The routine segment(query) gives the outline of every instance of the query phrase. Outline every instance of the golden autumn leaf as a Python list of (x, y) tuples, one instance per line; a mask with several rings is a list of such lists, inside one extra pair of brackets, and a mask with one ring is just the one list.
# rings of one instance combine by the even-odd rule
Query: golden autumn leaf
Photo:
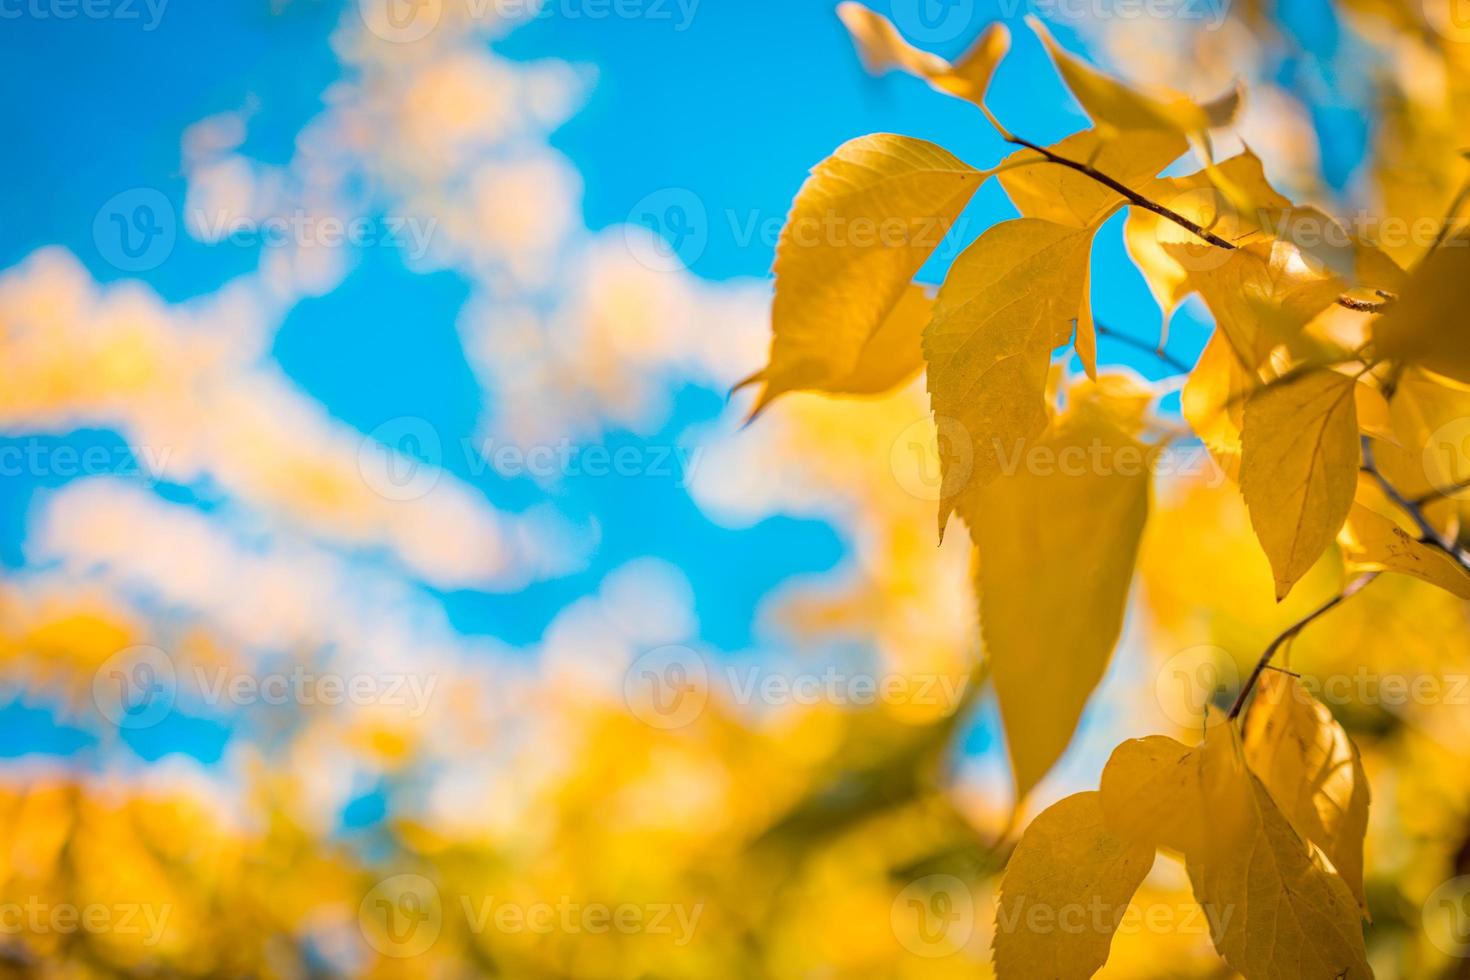
[(1139, 542), (1148, 512), (1150, 473), (1148, 450), (1119, 426), (1113, 413), (1081, 400), (1040, 441), (1018, 443), (1007, 465), (1013, 469), (979, 492), (968, 520), (977, 549), (981, 623), (1020, 800), (1035, 786), (1067, 748), (1090, 695), (1106, 669), (1121, 629)]
[(1247, 366), (1260, 367), (1275, 348), (1296, 338), (1308, 322), (1334, 303), (1344, 287), (1340, 281), (1315, 274), (1296, 258), (1293, 248), (1260, 242), (1218, 255), (1218, 259), (1201, 265), (1192, 263), (1192, 246), (1170, 243), (1163, 248), (1189, 270), (1187, 284), (1193, 290), (1197, 290), (1222, 331)]
[(1157, 736), (1121, 744), (1103, 772), (1099, 801), (1110, 831), (1124, 839), (1182, 850), (1196, 899), (1204, 909), (1215, 946), (1230, 965), (1246, 977), (1291, 980), (1307, 977), (1371, 978), (1365, 955), (1359, 907), (1346, 883), (1293, 828), (1261, 781), (1247, 767), (1241, 742), (1232, 723), (1211, 726), (1203, 743), (1192, 750), (1173, 740)]
[(1202, 138), (1209, 130), (1229, 125), (1239, 109), (1242, 94), (1237, 88), (1208, 103), (1199, 103), (1176, 93), (1147, 94), (1099, 71), (1063, 49), (1037, 17), (1028, 14), (1027, 23), (1043, 43), (1071, 92), (1100, 129), (1110, 136), (1138, 131), (1165, 131), (1192, 138)]
[(1259, 680), (1243, 734), (1245, 760), (1299, 835), (1321, 849), (1350, 889), (1364, 915), (1368, 911), (1363, 886), (1363, 844), (1367, 828), (1370, 791), (1358, 749), (1332, 715), (1294, 676), (1268, 670)]
[(1057, 980), (1086, 980), (1107, 962), (1113, 934), (1133, 895), (1153, 865), (1156, 850), (1151, 845), (1121, 840), (1108, 829), (1097, 792), (1082, 792), (1061, 800), (1033, 819), (1011, 856), (999, 889), (993, 956), (998, 980), (1043, 976)]
[(1247, 400), (1243, 418), (1240, 484), (1254, 530), (1272, 566), (1278, 600), (1284, 598), (1296, 581), (1316, 562), (1332, 542), (1350, 510), (1357, 481), (1359, 438), (1356, 421), (1353, 379), (1328, 370), (1314, 369), (1262, 388)]
[(957, 259), (939, 293), (924, 343), (933, 411), (939, 419), (953, 419), (970, 441), (969, 465), (960, 467), (951, 456), (944, 457), (939, 520), (941, 532), (955, 508), (968, 519), (975, 492), (1002, 472), (1005, 454), (1035, 438), (1046, 426), (1047, 411), (1044, 394), (1051, 352), (1069, 340), (1083, 302), (1083, 284), (1093, 238), (1089, 231), (1024, 217), (992, 226)]
[(952, 224), (988, 174), (971, 167), (931, 142), (883, 133), (850, 141), (817, 167), (799, 193), (777, 246), (770, 363), (736, 387), (761, 381), (762, 390), (752, 414), (758, 413), (780, 394), (797, 389), (825, 390), (858, 372), (865, 351), (910, 286), (913, 275), (945, 237)]
[(1470, 383), (1470, 328), (1465, 315), (1466, 290), (1470, 280), (1470, 236), (1461, 235), (1449, 239), (1414, 269), (1397, 302), (1374, 322), (1372, 334), (1378, 356), (1411, 362), (1460, 382)]
[(1232, 751), (1216, 753), (1213, 759), (1215, 790), (1210, 799), (1208, 846), (1185, 857), (1196, 900), (1205, 908), (1215, 946), (1229, 965), (1251, 980), (1297, 980), (1314, 977), (1366, 980), (1373, 975), (1366, 958), (1359, 907), (1347, 885), (1298, 834), (1259, 779), (1235, 758), (1241, 750), (1233, 725), (1217, 726), (1222, 741), (1228, 737)]
[(1338, 538), (1347, 566), (1355, 572), (1386, 571), (1408, 575), (1434, 585), (1462, 599), (1470, 600), (1470, 571), (1439, 547), (1421, 541), (1387, 517), (1365, 506), (1355, 503)]
[[(1250, 214), (1241, 212), (1217, 184), (1222, 179), (1247, 190), (1253, 200), (1263, 207), (1286, 208), (1292, 203), (1270, 186), (1259, 158), (1248, 149), (1210, 168), (1187, 176), (1157, 178), (1136, 188), (1140, 193), (1226, 241), (1240, 245), (1263, 239), (1263, 233)], [(1207, 242), (1168, 218), (1141, 207), (1130, 210), (1125, 227), (1125, 244), (1167, 317), (1193, 291), (1189, 282), (1192, 270), (1213, 270), (1228, 259), (1228, 253)]]
[(912, 283), (901, 294), (877, 329), (861, 346), (856, 363), (844, 375), (821, 378), (794, 370), (779, 373), (769, 367), (742, 384), (765, 380), (770, 394), (765, 403), (787, 391), (806, 390), (835, 395), (877, 395), (896, 388), (915, 377), (923, 369), (922, 334), (932, 315), (933, 300), (930, 290)]
[(1203, 847), (1207, 828), (1200, 752), (1166, 736), (1150, 736), (1123, 742), (1115, 748), (1100, 778), (1100, 804), (1112, 832), (1126, 839), (1156, 847), (1167, 847), (1180, 852), (1193, 852)]
[(993, 74), (1010, 47), (1010, 34), (1005, 25), (997, 22), (988, 26), (970, 50), (954, 63), (909, 45), (888, 18), (852, 0), (845, 0), (837, 6), (838, 15), (852, 36), (865, 67), (871, 74), (880, 75), (897, 68), (925, 80), (937, 90), (981, 105)]

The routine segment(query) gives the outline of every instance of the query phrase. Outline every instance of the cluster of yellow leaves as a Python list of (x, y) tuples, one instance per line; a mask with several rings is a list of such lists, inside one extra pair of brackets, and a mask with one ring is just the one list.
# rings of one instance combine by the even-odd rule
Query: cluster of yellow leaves
[[(1149, 393), (1100, 373), (1089, 292), (1091, 244), (1101, 223), (1127, 205), (1126, 245), (1166, 313), (1196, 293), (1218, 328), (1184, 385), (1182, 414), (1240, 490), (1281, 602), (1337, 542), (1349, 571), (1402, 573), (1470, 597), (1470, 557), (1453, 542), (1461, 523), (1452, 480), (1415, 479), (1416, 455), (1470, 395), (1470, 334), (1456, 329), (1470, 270), (1470, 239), (1452, 237), (1411, 271), (1316, 208), (1299, 206), (1273, 188), (1251, 150), (1216, 163), (1209, 133), (1232, 122), (1241, 92), (1202, 104), (1177, 93), (1141, 92), (1067, 54), (1035, 18), (1027, 20), (1095, 127), (1044, 149), (1011, 134), (985, 107), (985, 93), (1010, 39), (996, 24), (955, 64), (911, 47), (884, 17), (851, 2), (838, 10), (870, 72), (899, 69), (978, 106), (1006, 141), (1024, 147), (991, 169), (977, 169), (928, 142), (891, 134), (859, 138), (819, 165), (799, 194), (777, 251), (772, 350), (756, 412), (787, 390), (872, 394), (923, 369), (938, 427), (964, 434), (965, 451), (943, 455), (939, 531), (958, 513), (975, 544), (981, 626), (1020, 802), (1064, 753), (1119, 637), (1150, 496)], [(1367, 788), (1355, 750), (1323, 706), (1268, 670), (1242, 744), (1227, 724), (1198, 748), (1124, 745), (1097, 793), (1071, 798), (1033, 823), (1007, 881), (1051, 901), (1092, 886), (1116, 906), (1138, 887), (1156, 845), (1182, 851), (1201, 902), (1241, 911), (1213, 937), (1222, 956), (1248, 977), (1368, 976), (1359, 922)], [(989, 227), (956, 258), (932, 301), (912, 280), (982, 183), (995, 175), (1021, 216)], [(995, 947), (1001, 975), (1045, 964), (1047, 976), (1088, 976), (1106, 960), (1109, 937), (1012, 935)], [(891, 223), (897, 238), (863, 247), (838, 237), (804, 238), (805, 227), (829, 221)], [(1117, 827), (1117, 787), (1128, 772), (1142, 780), (1125, 804), (1133, 815), (1157, 813), (1161, 827)], [(1053, 359), (1075, 351), (1089, 382), (1058, 384)], [(1112, 462), (1069, 469), (1035, 463), (1091, 452)], [(1204, 167), (1183, 177), (1159, 175), (1192, 148)], [(1293, 922), (1277, 931), (1261, 923), (1281, 914)]]
[[(1243, 737), (1229, 724), (1215, 725), (1194, 749), (1159, 735), (1120, 745), (1103, 771), (1100, 790), (1069, 797), (1040, 814), (1022, 837), (1003, 880), (994, 958), (1000, 975), (1030, 976), (1033, 963), (1049, 964), (1044, 976), (1088, 978), (1106, 962), (1114, 929), (1161, 847), (1183, 854), (1196, 900), (1204, 908), (1216, 948), (1231, 966), (1248, 978), (1370, 977), (1363, 941), (1362, 849), (1368, 810), (1367, 780), (1356, 750), (1328, 711), (1287, 674), (1267, 674)], [(1036, 915), (1036, 909), (1099, 908), (1106, 912), (1077, 929), (1036, 930), (1023, 925), (1051, 919)]]

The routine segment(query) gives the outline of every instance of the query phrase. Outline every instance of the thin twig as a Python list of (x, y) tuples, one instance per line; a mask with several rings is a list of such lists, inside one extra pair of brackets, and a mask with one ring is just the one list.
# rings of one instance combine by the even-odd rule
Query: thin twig
[(1236, 698), (1227, 716), (1232, 722), (1240, 715), (1247, 699), (1263, 672), (1271, 665), (1271, 661), (1284, 644), (1294, 638), (1309, 625), (1361, 590), (1379, 576), (1380, 572), (1367, 572), (1350, 582), (1344, 590), (1291, 626), (1272, 641), (1258, 661)]
[(1160, 346), (1151, 344), (1147, 341), (1115, 330), (1100, 323), (1094, 323), (1096, 333), (1101, 337), (1106, 337), (1149, 354), (1161, 362), (1181, 373), (1187, 373), (1191, 370), (1190, 366), (1166, 351)]
[(1114, 178), (1085, 163), (1062, 156), (1045, 147), (1009, 133), (1003, 133), (1003, 137), (1009, 142), (1031, 150), (1041, 155), (1046, 161), (1075, 170), (1110, 188), (1136, 206), (1152, 212), (1177, 224), (1208, 243), (1229, 250), (1235, 250), (1238, 246), (1216, 235), (1189, 219), (1133, 190)]
[[(1133, 205), (1151, 212), (1173, 222), (1209, 244), (1227, 250), (1237, 250), (1239, 246), (1217, 235), (1175, 211), (1146, 197), (1114, 178), (1098, 170), (1090, 164), (1064, 157), (1047, 148), (1011, 133), (988, 110), (984, 112), (1005, 141), (1038, 153), (1045, 161), (1077, 171), (1118, 193)], [(1336, 300), (1337, 304), (1347, 309), (1359, 312), (1378, 313), (1392, 303), (1392, 297), (1385, 295), (1381, 302), (1357, 299), (1341, 294)]]
[(1470, 571), (1470, 556), (1451, 541), (1444, 538), (1423, 513), (1422, 502), (1405, 497), (1378, 469), (1374, 460), (1371, 441), (1366, 435), (1362, 440), (1363, 461), (1360, 469), (1372, 476), (1385, 496), (1400, 509), (1408, 515), (1420, 532), (1420, 542), (1442, 551), (1467, 571)]

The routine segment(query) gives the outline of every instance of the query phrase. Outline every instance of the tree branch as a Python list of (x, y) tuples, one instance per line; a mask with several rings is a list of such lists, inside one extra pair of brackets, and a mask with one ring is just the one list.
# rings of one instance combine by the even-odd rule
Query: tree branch
[(1109, 338), (1123, 344), (1148, 353), (1164, 364), (1181, 373), (1189, 373), (1191, 366), (1165, 351), (1162, 346), (1153, 345), (1146, 341), (1115, 330), (1101, 323), (1094, 322), (1094, 326), (1098, 336)]
[(1236, 698), (1227, 716), (1228, 720), (1234, 721), (1241, 713), (1248, 697), (1262, 674), (1270, 665), (1273, 658), (1283, 645), (1298, 635), (1309, 625), (1360, 591), (1380, 575), (1377, 571), (1366, 573), (1353, 580), (1344, 590), (1291, 626), (1272, 641), (1258, 661)]
[[(1044, 161), (1065, 167), (1081, 173), (1114, 191), (1135, 206), (1151, 212), (1171, 221), (1211, 245), (1228, 250), (1236, 250), (1239, 246), (1209, 231), (1197, 223), (1135, 191), (1116, 179), (1098, 170), (1089, 163), (1073, 160), (1007, 131), (987, 109), (986, 115), (1005, 141), (1028, 149), (1040, 155)], [(1378, 313), (1392, 303), (1386, 295), (1382, 302), (1357, 299), (1341, 294), (1336, 300), (1337, 305), (1357, 312)]]

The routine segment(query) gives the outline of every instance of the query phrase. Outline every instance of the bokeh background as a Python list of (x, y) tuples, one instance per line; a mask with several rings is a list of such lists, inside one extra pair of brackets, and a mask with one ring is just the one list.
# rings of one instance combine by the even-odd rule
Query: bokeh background
[[(938, 471), (922, 380), (876, 400), (791, 395), (747, 427), (748, 397), (729, 388), (764, 364), (775, 237), (806, 170), (852, 136), (887, 130), (936, 140), (979, 167), (1006, 151), (975, 109), (907, 79), (866, 77), (827, 0), (18, 0), (0, 5), (4, 210), (0, 246), (0, 964), (17, 975), (512, 976), (986, 976), (997, 873), (1028, 814), (1095, 779), (1119, 738), (1198, 731), (1200, 699), (1231, 688), (1268, 639), (1341, 580), (1331, 560), (1279, 610), (1237, 496), (1199, 448), (1163, 476), (1125, 639), (1070, 754), (1018, 816), (979, 643), (965, 534), (936, 538)], [(1087, 126), (1020, 18), (1038, 12), (1073, 49), (1137, 78), (1211, 95), (1243, 77), (1252, 88), (1240, 132), (1282, 188), (1329, 206), (1443, 214), (1458, 164), (1407, 147), (1461, 145), (1464, 41), (1435, 5), (1199, 0), (1175, 3), (896, 0), (878, 4), (915, 43), (952, 56), (997, 17), (1018, 29), (989, 101), (1014, 130), (1045, 143)], [(1470, 861), (1464, 701), (1340, 707), (1368, 754), (1377, 793), (1369, 860), (1380, 976), (1464, 971), (1422, 910)], [(1464, 606), (1411, 582), (1388, 582), (1297, 645), (1299, 661), (1342, 674), (1382, 657), (1402, 671), (1450, 678), (1468, 662)], [(1224, 976), (1179, 867), (1164, 857), (1134, 904), (1163, 914), (1119, 935), (1108, 970), (1118, 976)], [(1165, 319), (1124, 252), (1118, 219), (1098, 237), (1093, 284), (1098, 320), (1151, 345)], [(1103, 338), (1100, 358), (1155, 384), (1162, 415), (1177, 413), (1178, 370), (1133, 346)], [(921, 277), (935, 283), (959, 249), (1013, 209), (992, 181)], [(1167, 350), (1190, 364), (1208, 336), (1209, 317), (1191, 302), (1172, 318)]]

